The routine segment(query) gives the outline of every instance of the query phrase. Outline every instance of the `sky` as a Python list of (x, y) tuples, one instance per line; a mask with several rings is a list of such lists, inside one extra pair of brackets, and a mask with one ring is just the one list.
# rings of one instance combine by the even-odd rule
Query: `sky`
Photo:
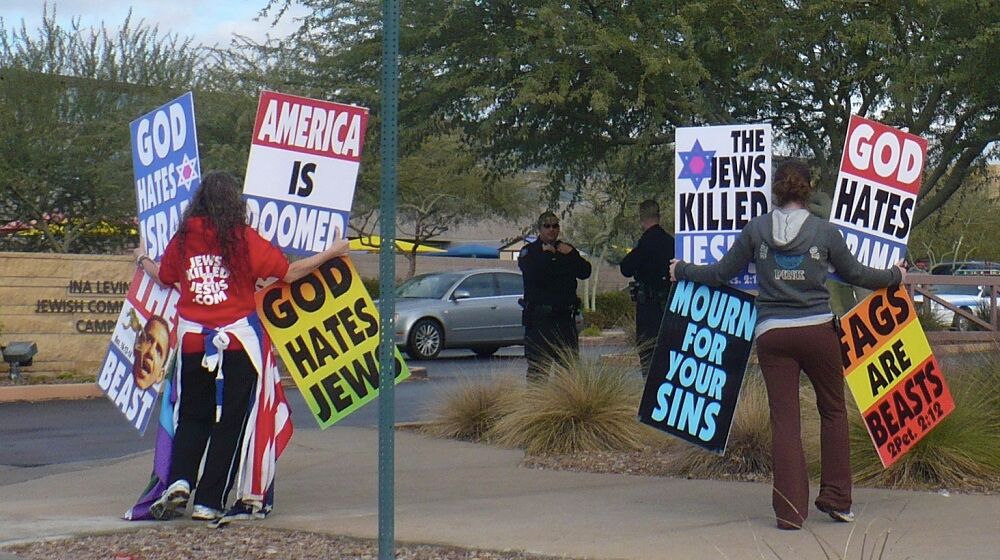
[[(49, 0), (48, 7), (50, 12), (55, 8), (57, 20), (62, 26), (68, 26), (72, 18), (80, 17), (83, 27), (98, 26), (103, 22), (110, 29), (115, 29), (123, 22), (131, 7), (134, 21), (143, 18), (147, 23), (158, 25), (161, 33), (170, 32), (185, 36), (192, 36), (195, 43), (227, 47), (234, 33), (248, 36), (260, 42), (269, 34), (273, 37), (285, 37), (297, 28), (296, 18), (305, 14), (307, 10), (296, 4), (272, 27), (273, 15), (254, 22), (259, 11), (268, 4), (265, 0)], [(0, 0), (0, 17), (7, 29), (19, 28), (23, 18), (29, 30), (37, 28), (42, 18), (44, 0)]]

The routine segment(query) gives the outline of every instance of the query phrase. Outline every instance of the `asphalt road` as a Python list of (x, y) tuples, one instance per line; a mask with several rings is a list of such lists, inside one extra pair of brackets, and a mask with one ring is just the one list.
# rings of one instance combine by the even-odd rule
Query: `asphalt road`
[[(88, 399), (0, 404), (0, 486), (33, 477), (24, 469), (41, 473), (54, 469), (71, 470), (73, 463), (113, 459), (153, 449), (155, 429), (153, 423), (142, 437), (125, 420), (107, 399)], [(408, 381), (396, 386), (396, 422), (411, 422), (427, 419), (441, 394), (463, 382), (495, 375), (523, 375), (525, 368), (522, 346), (502, 349), (493, 357), (482, 359), (467, 351), (447, 351), (433, 361), (409, 361), (411, 366), (427, 367), (428, 379)], [(318, 430), (317, 425), (297, 390), (291, 388), (287, 393), (293, 413), (295, 430)], [(374, 401), (333, 426), (372, 427), (378, 426), (378, 403)], [(583, 348), (584, 355), (595, 355), (623, 349), (619, 346), (594, 346)]]

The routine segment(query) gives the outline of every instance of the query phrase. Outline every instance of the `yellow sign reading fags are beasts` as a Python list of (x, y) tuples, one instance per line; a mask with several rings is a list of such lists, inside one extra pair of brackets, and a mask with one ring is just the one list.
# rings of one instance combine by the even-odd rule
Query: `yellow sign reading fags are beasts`
[[(321, 428), (327, 428), (375, 398), (378, 394), (379, 374), (378, 354), (379, 332), (379, 314), (351, 261), (345, 257), (329, 259), (310, 274), (290, 284), (280, 282), (258, 292), (256, 296), (258, 313), (281, 358)], [(409, 376), (409, 370), (399, 351), (395, 349), (395, 380), (397, 384)]]

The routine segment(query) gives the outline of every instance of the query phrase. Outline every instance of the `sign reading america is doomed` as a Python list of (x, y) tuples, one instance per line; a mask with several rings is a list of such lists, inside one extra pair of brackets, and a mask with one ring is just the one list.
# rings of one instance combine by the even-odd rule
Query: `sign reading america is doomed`
[(168, 243), (180, 225), (184, 211), (199, 185), (201, 177), (192, 94), (189, 92), (132, 121), (130, 127), (133, 167), (136, 189), (140, 235), (145, 244), (146, 253), (155, 261), (159, 261)]
[(922, 138), (852, 114), (849, 123), (831, 212), (830, 221), (840, 229), (851, 252), (862, 264), (879, 269), (886, 269), (905, 256), (908, 239), (912, 226), (912, 217), (920, 187), (927, 151), (927, 141)]
[[(753, 218), (768, 212), (770, 207), (772, 140), (772, 130), (769, 124), (678, 128), (676, 132), (675, 153), (675, 252), (679, 259), (697, 264), (709, 264), (717, 262), (726, 254), (745, 225)], [(756, 274), (752, 263), (730, 283), (742, 289), (755, 289)]]
[(954, 410), (954, 402), (916, 314), (915, 308), (904, 287), (901, 285), (876, 291), (841, 318), (841, 347), (846, 379), (883, 466), (888, 468)]
[(726, 286), (716, 288), (681, 280), (673, 289), (661, 324), (660, 331), (639, 409), (639, 421), (716, 453), (724, 455), (739, 395), (749, 359), (757, 314), (753, 296)]
[[(321, 428), (327, 428), (377, 397), (379, 382), (379, 314), (351, 261), (345, 257), (329, 259), (310, 274), (290, 284), (279, 282), (256, 293), (256, 299), (259, 316), (292, 378)], [(397, 384), (410, 376), (409, 370), (399, 351), (395, 349), (395, 380)]]
[(288, 253), (306, 255), (320, 252), (334, 240), (335, 231), (346, 232), (362, 154), (368, 109), (268, 91), (261, 91), (248, 163), (244, 191), (251, 225), (265, 239)]

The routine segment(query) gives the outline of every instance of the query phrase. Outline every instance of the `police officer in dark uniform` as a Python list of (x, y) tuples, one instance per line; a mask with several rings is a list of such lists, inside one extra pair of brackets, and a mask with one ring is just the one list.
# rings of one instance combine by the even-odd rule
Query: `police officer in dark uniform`
[(641, 225), (644, 231), (635, 247), (620, 263), (620, 270), (624, 276), (635, 278), (630, 284), (630, 293), (636, 305), (636, 340), (643, 376), (647, 375), (670, 287), (669, 272), (669, 265), (675, 254), (674, 238), (659, 225), (659, 206), (655, 200), (645, 200), (639, 204), (639, 216)]
[(587, 279), (591, 273), (591, 266), (572, 245), (557, 239), (560, 229), (558, 217), (553, 213), (548, 211), (541, 214), (538, 220), (538, 238), (523, 247), (518, 258), (518, 264), (522, 272), (524, 287), (524, 308), (522, 319), (525, 330), (525, 354), (528, 364), (528, 381), (544, 380), (549, 364), (556, 359), (560, 351), (578, 352), (579, 341), (575, 323), (575, 315), (581, 305), (576, 295), (577, 279)]

